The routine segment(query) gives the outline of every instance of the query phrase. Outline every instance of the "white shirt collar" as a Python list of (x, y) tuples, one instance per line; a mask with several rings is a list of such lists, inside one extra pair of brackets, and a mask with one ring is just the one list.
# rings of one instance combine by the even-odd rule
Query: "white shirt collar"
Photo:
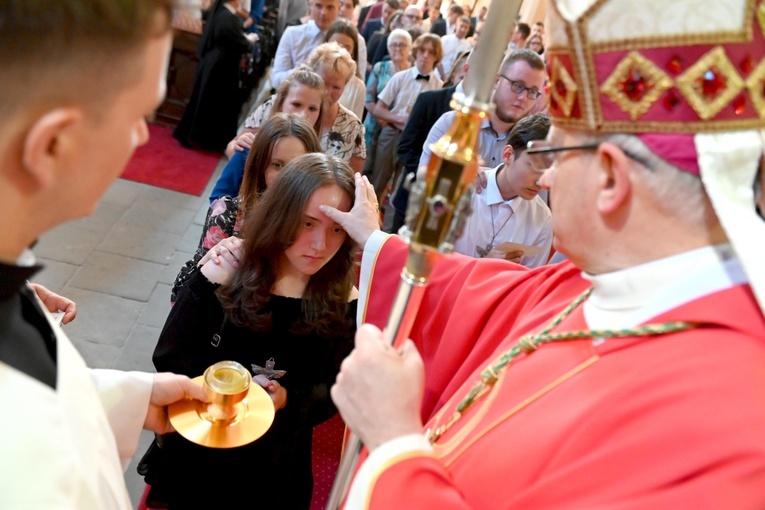
[(506, 201), (502, 196), (497, 183), (497, 178), (499, 171), (505, 167), (504, 163), (500, 165), (493, 169), (486, 171), (487, 183), (486, 193), (487, 203), (490, 206), (503, 203), (508, 205), (514, 213), (516, 212), (520, 203), (524, 198), (517, 196)]
[(618, 271), (598, 275), (582, 274), (583, 278), (593, 283), (593, 292), (584, 305), (585, 317), (589, 327), (595, 329), (633, 327), (669, 310), (696, 299), (746, 282), (747, 280), (740, 263), (729, 244), (701, 248)]
[(306, 28), (306, 33), (311, 36), (315, 36), (321, 33), (323, 33), (313, 19), (311, 19), (305, 24)]
[(34, 266), (37, 262), (34, 253), (29, 249), (25, 249), (20, 255), (17, 260), (16, 263), (17, 266), (28, 267)]

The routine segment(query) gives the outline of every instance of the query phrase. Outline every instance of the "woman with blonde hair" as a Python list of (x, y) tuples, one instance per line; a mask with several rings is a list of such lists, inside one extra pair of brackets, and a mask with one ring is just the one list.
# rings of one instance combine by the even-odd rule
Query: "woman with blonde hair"
[(339, 100), (343, 93), (348, 82), (355, 73), (356, 66), (349, 53), (335, 42), (328, 42), (320, 45), (312, 52), (305, 64), (324, 79), (327, 90), (325, 100), (325, 113), (322, 126), (320, 141), (327, 154), (336, 156), (347, 162), (355, 172), (362, 172), (366, 155), (366, 148), (363, 125), (355, 114), (340, 104)]
[[(226, 155), (233, 159), (237, 152), (245, 152), (251, 147), (254, 135), (265, 121), (273, 114), (281, 112), (298, 114), (307, 119), (315, 128), (318, 137), (320, 133), (323, 109), (323, 99), (327, 88), (320, 76), (305, 67), (299, 67), (284, 80), (275, 94), (273, 95), (246, 118), (244, 130), (227, 145)], [(241, 163), (238, 168), (243, 169)]]
[[(356, 65), (349, 52), (335, 42), (327, 42), (314, 49), (304, 67), (314, 72), (321, 77), (326, 87), (322, 117), (322, 122), (319, 134), (321, 145), (326, 154), (338, 157), (349, 164), (355, 171), (360, 172), (363, 167), (366, 156), (366, 148), (363, 125), (355, 114), (340, 104), (339, 100), (343, 93), (348, 82), (355, 73)], [(249, 149), (252, 142), (244, 133), (228, 145), (236, 150)], [(245, 127), (250, 129), (255, 128), (257, 111), (246, 118)]]
[[(332, 24), (324, 38), (324, 42), (335, 42), (348, 51), (356, 65), (359, 66), (359, 37), (357, 29), (345, 19), (339, 19)], [(339, 103), (351, 111), (360, 119), (362, 118), (364, 109), (364, 100), (366, 92), (365, 82), (356, 73), (349, 80), (342, 95), (339, 100)]]

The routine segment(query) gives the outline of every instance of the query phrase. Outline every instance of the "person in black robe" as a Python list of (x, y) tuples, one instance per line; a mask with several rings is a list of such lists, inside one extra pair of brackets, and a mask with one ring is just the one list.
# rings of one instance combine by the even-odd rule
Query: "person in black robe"
[(239, 90), (239, 72), (242, 55), (251, 50), (255, 38), (254, 34), (246, 37), (243, 28), (243, 21), (236, 13), (239, 9), (240, 0), (229, 1), (217, 0), (214, 6), (209, 12), (198, 50), (200, 59), (190, 100), (179, 124), (172, 135), (185, 146), (218, 152), (222, 152), (228, 143), (236, 134), (238, 117), (244, 100)]

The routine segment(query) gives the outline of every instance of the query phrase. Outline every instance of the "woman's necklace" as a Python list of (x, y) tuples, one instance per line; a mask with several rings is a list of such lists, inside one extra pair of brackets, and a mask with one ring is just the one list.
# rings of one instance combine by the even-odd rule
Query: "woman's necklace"
[(497, 381), (501, 372), (521, 353), (529, 355), (537, 349), (541, 344), (588, 338), (620, 338), (659, 335), (687, 330), (696, 327), (702, 324), (682, 321), (656, 324), (650, 324), (633, 328), (614, 330), (609, 329), (597, 330), (583, 330), (560, 333), (549, 333), (552, 329), (562, 322), (573, 310), (589, 297), (593, 289), (590, 288), (577, 298), (566, 308), (544, 329), (540, 333), (523, 336), (512, 348), (504, 352), (491, 364), (481, 372), (481, 379), (472, 389), (457, 405), (454, 412), (446, 422), (432, 430), (427, 429), (426, 434), (430, 443), (434, 443), (461, 418), (462, 414), (479, 399), (490, 392)]
[(494, 220), (494, 212), (493, 205), (490, 205), (490, 210), (492, 222), (491, 221), (492, 229), (492, 237), (490, 241), (483, 248), (476, 244), (476, 249), (479, 255), (479, 258), (483, 258), (487, 256), (491, 251), (494, 247), (494, 243), (496, 238), (502, 231), (507, 224), (509, 220), (513, 215), (513, 212), (511, 208), (510, 214), (506, 219), (498, 231), (495, 231)]

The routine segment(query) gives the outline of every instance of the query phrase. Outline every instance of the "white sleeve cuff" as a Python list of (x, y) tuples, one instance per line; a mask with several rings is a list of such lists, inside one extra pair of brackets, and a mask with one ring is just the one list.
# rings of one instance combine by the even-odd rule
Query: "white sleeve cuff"
[(433, 448), (424, 434), (411, 434), (399, 437), (384, 443), (372, 451), (359, 470), (351, 486), (344, 509), (353, 510), (365, 508), (373, 484), (379, 471), (391, 460), (403, 454), (414, 452), (432, 453)]
[(105, 411), (117, 444), (120, 460), (125, 470), (137, 450), (140, 433), (142, 429), (147, 415), (153, 384), (154, 374), (141, 372), (128, 372), (104, 369), (90, 369), (91, 376)]
[(369, 291), (369, 284), (378, 254), (382, 246), (391, 235), (376, 229), (371, 235), (363, 248), (362, 259), (359, 282), (359, 301), (357, 309), (357, 324), (362, 325), (365, 314), (367, 303), (367, 298)]

